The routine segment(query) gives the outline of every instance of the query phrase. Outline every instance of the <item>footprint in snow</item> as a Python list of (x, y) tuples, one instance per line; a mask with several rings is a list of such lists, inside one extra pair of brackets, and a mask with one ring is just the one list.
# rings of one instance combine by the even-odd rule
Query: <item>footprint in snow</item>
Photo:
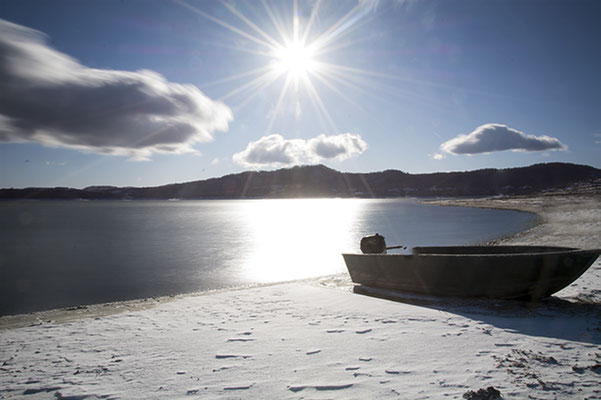
[(212, 372), (218, 372), (227, 370), (233, 368), (232, 366), (223, 366), (219, 368), (217, 368), (212, 370)]
[(288, 386), (288, 389), (293, 392), (298, 392), (307, 389), (313, 389), (318, 391), (322, 391), (341, 390), (349, 388), (353, 386), (353, 383), (347, 384), (341, 384), (335, 385), (337, 384), (323, 385), (292, 385)]
[(386, 368), (385, 373), (392, 375), (399, 375), (403, 374), (404, 375), (413, 373), (410, 371), (405, 371), (389, 369), (387, 369)]
[(244, 359), (252, 357), (249, 355), (244, 355), (230, 354), (218, 354), (214, 357), (217, 359), (237, 358), (242, 358)]
[(244, 385), (234, 386), (224, 387), (224, 390), (227, 391), (243, 390), (247, 390), (251, 388), (254, 384), (250, 384), (248, 385)]
[(354, 331), (358, 334), (364, 334), (372, 331), (372, 329), (370, 328), (366, 328), (368, 329), (358, 330)]

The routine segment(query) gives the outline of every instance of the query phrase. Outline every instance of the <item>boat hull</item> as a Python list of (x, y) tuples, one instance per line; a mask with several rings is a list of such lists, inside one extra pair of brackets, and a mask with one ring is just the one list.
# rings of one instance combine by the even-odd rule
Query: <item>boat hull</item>
[(456, 246), (452, 247), (415, 247), (412, 255), (394, 254), (343, 254), (352, 282), (366, 286), (432, 295), (465, 296), (473, 297), (538, 299), (549, 296), (569, 285), (585, 272), (601, 253), (601, 250), (583, 250), (559, 247), (525, 246)]

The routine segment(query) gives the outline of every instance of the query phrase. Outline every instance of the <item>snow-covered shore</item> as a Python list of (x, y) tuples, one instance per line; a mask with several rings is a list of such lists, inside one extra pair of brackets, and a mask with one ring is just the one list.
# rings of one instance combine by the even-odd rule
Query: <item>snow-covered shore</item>
[[(466, 392), (494, 386), (507, 399), (601, 398), (601, 260), (597, 260), (586, 274), (555, 298), (534, 304), (516, 302), (409, 297), (400, 303), (351, 293), (345, 276), (188, 296), (178, 296), (168, 300), (134, 302), (0, 318), (0, 398), (227, 398), (387, 398), (420, 399), (461, 398)], [(537, 212), (543, 223), (513, 238), (505, 239), (503, 243), (550, 244), (595, 248), (601, 247), (601, 204), (598, 197), (551, 197), (476, 200), (463, 205), (511, 208)]]

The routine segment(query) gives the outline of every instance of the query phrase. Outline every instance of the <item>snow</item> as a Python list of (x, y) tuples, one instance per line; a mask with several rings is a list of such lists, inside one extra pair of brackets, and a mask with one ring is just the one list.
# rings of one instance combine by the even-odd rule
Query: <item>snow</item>
[[(145, 398), (286, 398), (297, 399), (397, 398), (420, 399), (461, 398), (466, 392), (494, 387), (506, 398), (601, 398), (601, 263), (599, 259), (584, 276), (556, 297), (537, 303), (409, 296), (375, 292), (370, 296), (353, 293), (346, 277), (341, 276), (163, 299), (102, 305), (0, 318), (0, 398), (138, 399)], [(600, 247), (601, 208), (595, 198), (579, 203), (555, 198), (536, 209), (546, 222), (505, 242), (572, 245), (574, 240), (578, 247)], [(512, 203), (512, 207), (530, 207), (538, 198)], [(399, 297), (394, 302), (374, 296)], [(580, 221), (572, 224), (566, 214)]]

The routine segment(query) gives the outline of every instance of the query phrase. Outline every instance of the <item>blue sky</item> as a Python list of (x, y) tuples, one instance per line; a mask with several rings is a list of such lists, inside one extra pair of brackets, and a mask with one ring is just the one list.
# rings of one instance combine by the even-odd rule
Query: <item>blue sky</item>
[(412, 173), (516, 167), (542, 162), (572, 162), (601, 168), (601, 1), (339, 1), (140, 1), (19, 1), (0, 2), (0, 187), (55, 186), (85, 187), (91, 185), (147, 186), (204, 179), (251, 169), (266, 169), (320, 163), (341, 171), (362, 172), (396, 169)]

